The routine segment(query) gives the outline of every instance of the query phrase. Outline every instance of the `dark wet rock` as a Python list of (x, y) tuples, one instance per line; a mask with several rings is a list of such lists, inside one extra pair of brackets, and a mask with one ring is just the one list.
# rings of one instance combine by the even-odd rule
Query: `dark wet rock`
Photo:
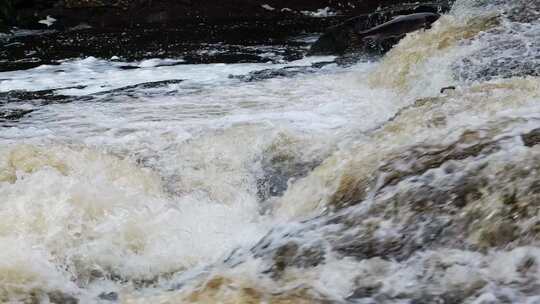
[(449, 292), (440, 294), (424, 294), (416, 296), (411, 300), (410, 304), (459, 304), (464, 302), (468, 298), (467, 294), (463, 291), (457, 291), (453, 292)]
[(229, 78), (234, 78), (242, 80), (248, 82), (264, 80), (275, 78), (288, 77), (292, 77), (296, 76), (300, 74), (304, 74), (316, 72), (318, 69), (313, 68), (308, 66), (304, 66), (302, 67), (288, 67), (277, 69), (267, 69), (259, 71), (251, 72), (246, 75), (232, 76)]
[[(29, 101), (38, 101), (42, 104), (58, 103), (67, 101), (70, 97), (68, 96), (56, 94), (54, 90), (29, 91), (23, 90), (11, 90), (13, 91), (0, 92), (0, 105), (4, 103), (26, 102)], [(68, 89), (67, 87), (62, 89)], [(76, 88), (81, 88), (80, 86)]]
[[(277, 280), (282, 277), (285, 271), (291, 268), (312, 268), (324, 263), (326, 258), (327, 248), (322, 242), (315, 241), (308, 244), (294, 240), (296, 236), (301, 236), (305, 233), (302, 230), (292, 234), (286, 231), (272, 230), (255, 245), (249, 251), (253, 257), (267, 260), (269, 267), (265, 272)], [(240, 251), (235, 251), (228, 260), (229, 264), (233, 262), (237, 263), (245, 258)], [(285, 243), (277, 241), (282, 239), (291, 240)]]
[(325, 67), (329, 65), (335, 64), (338, 62), (334, 61), (323, 61), (321, 62), (317, 62), (312, 64), (311, 67), (318, 69), (320, 69)]
[(119, 297), (118, 293), (114, 292), (109, 292), (107, 293), (101, 293), (98, 297), (99, 299), (109, 301), (118, 301)]
[(370, 0), (354, 3), (344, 0), (302, 0), (293, 2), (282, 0), (220, 0), (201, 1), (183, 0), (179, 1), (167, 0), (142, 1), (138, 0), (67, 0), (63, 1), (53, 0), (35, 0), (31, 1), (15, 0), (7, 0), (3, 6), (8, 24), (24, 27), (42, 28), (47, 26), (37, 22), (49, 16), (58, 20), (51, 27), (59, 29), (69, 28), (82, 24), (87, 24), (95, 28), (123, 28), (150, 25), (168, 27), (181, 24), (187, 21), (198, 20), (235, 19), (243, 18), (260, 19), (291, 17), (305, 17), (303, 11), (314, 11), (327, 7), (334, 11), (344, 15), (356, 15), (371, 12), (378, 8), (402, 3), (404, 1), (388, 0)]
[(58, 291), (54, 291), (56, 292), (52, 292), (48, 293), (49, 299), (50, 302), (56, 304), (78, 304), (79, 300), (75, 297), (71, 295)]
[[(481, 140), (476, 132), (470, 132), (462, 135), (459, 140), (448, 146), (440, 148), (435, 146), (433, 150), (427, 147), (421, 147), (419, 150), (413, 149), (397, 156), (379, 169), (383, 176), (379, 187), (383, 188), (390, 185), (394, 185), (408, 177), (422, 175), (430, 169), (440, 167), (446, 162), (453, 161), (476, 157), (482, 154), (490, 154), (498, 151), (497, 141)], [(400, 168), (406, 168), (405, 170)]]
[(535, 129), (531, 131), (522, 135), (521, 136), (525, 146), (530, 147), (540, 144), (540, 129)]
[(360, 260), (376, 257), (380, 257), (384, 259), (395, 259), (400, 261), (410, 257), (417, 250), (421, 249), (421, 245), (415, 243), (411, 236), (402, 239), (401, 237), (390, 239), (378, 240), (370, 233), (361, 233), (356, 236), (349, 236), (345, 238), (341, 238), (334, 243), (336, 245), (334, 250), (344, 256), (354, 257)]
[(274, 251), (272, 268), (270, 270), (275, 277), (278, 277), (282, 275), (283, 271), (291, 267), (305, 268), (314, 267), (320, 264), (324, 261), (324, 251), (317, 248), (308, 246), (302, 247), (293, 241), (279, 247)]
[(301, 155), (290, 154), (286, 152), (276, 152), (278, 153), (267, 152), (261, 161), (262, 172), (257, 180), (257, 185), (258, 195), (261, 201), (264, 201), (271, 197), (280, 196), (288, 189), (288, 183), (305, 176), (320, 164), (321, 160), (302, 160)]
[[(276, 78), (287, 78), (308, 74), (319, 72), (323, 67), (334, 64), (346, 65), (341, 62), (331, 61), (327, 62), (321, 62), (315, 63), (310, 66), (292, 66), (274, 69), (266, 69), (258, 71), (251, 72), (246, 75), (230, 75), (229, 78), (237, 79), (248, 82), (258, 81)], [(358, 62), (358, 57), (354, 62)]]
[[(123, 87), (111, 90), (99, 92), (91, 95), (94, 97), (107, 96), (107, 97), (118, 96), (140, 96), (151, 95), (152, 93), (151, 91), (145, 92), (145, 90), (160, 88), (170, 85), (177, 84), (183, 82), (183, 80), (176, 80), (168, 80), (152, 82), (142, 83)], [(157, 94), (164, 94), (161, 91)]]
[(33, 68), (38, 66), (44, 63), (53, 64), (55, 62), (43, 61), (41, 59), (32, 57), (24, 59), (17, 59), (9, 60), (6, 54), (7, 54), (6, 49), (0, 50), (0, 54), (5, 55), (8, 59), (2, 60), (0, 58), (0, 72), (10, 71), (15, 70), (24, 70)]
[[(0, 71), (30, 68), (45, 64), (57, 64), (59, 60), (92, 56), (98, 58), (109, 59), (115, 56), (125, 61), (136, 61), (148, 58), (178, 58), (189, 64), (210, 63), (227, 63), (285, 61), (301, 59), (309, 46), (308, 42), (290, 40), (290, 38), (308, 31), (315, 32), (321, 31), (330, 24), (331, 20), (298, 19), (292, 18), (276, 20), (215, 20), (211, 23), (203, 22), (186, 23), (179, 27), (157, 28), (114, 29), (110, 30), (98, 29), (89, 29), (74, 31), (55, 31), (37, 32), (31, 35), (12, 35), (4, 39), (6, 47), (0, 48)], [(268, 53), (276, 55), (269, 57)]]
[(354, 65), (360, 62), (374, 61), (379, 59), (379, 56), (374, 54), (370, 54), (359, 50), (351, 50), (346, 53), (339, 56), (335, 59), (335, 62), (338, 66), (343, 67), (349, 67)]
[[(0, 92), (0, 126), (5, 127), (12, 127), (19, 121), (35, 111), (40, 107), (52, 104), (67, 103), (76, 100), (87, 100), (92, 98), (88, 96), (78, 97), (74, 97), (58, 94), (53, 90), (30, 91), (22, 90), (11, 90), (13, 91)], [(84, 88), (82, 87), (72, 87), (75, 88)], [(59, 88), (62, 89), (70, 89), (68, 88)]]
[(396, 16), (418, 13), (439, 13), (444, 12), (450, 9), (450, 4), (447, 2), (432, 2), (430, 3), (415, 3), (411, 4), (403, 3), (381, 10), (349, 19), (342, 23), (328, 28), (318, 41), (313, 44), (310, 50), (310, 54), (317, 55), (343, 54), (351, 52), (355, 52), (381, 54), (387, 51), (401, 39), (399, 38), (389, 37), (376, 41), (372, 41), (365, 44), (356, 33), (368, 30), (389, 21)]
[(18, 120), (22, 118), (26, 115), (31, 113), (34, 111), (31, 109), (5, 109), (5, 110), (0, 108), (0, 122), (6, 121), (7, 120), (14, 121)]
[(354, 300), (366, 298), (370, 298), (377, 294), (383, 285), (382, 283), (378, 282), (374, 282), (371, 284), (366, 286), (362, 286), (360, 287), (355, 289), (352, 294), (347, 297), (347, 300)]
[(140, 67), (139, 66), (127, 65), (123, 65), (125, 66), (120, 66), (119, 69), (124, 70), (129, 70), (140, 69)]

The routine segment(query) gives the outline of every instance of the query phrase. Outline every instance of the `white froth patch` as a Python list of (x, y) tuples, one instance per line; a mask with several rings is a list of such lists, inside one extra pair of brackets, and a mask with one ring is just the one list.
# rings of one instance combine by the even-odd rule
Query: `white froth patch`
[[(46, 147), (20, 146), (16, 147), (3, 147), (0, 151), (0, 170), (9, 174), (0, 181), (0, 219), (0, 235), (12, 239), (22, 236), (29, 247), (38, 246), (44, 257), (27, 259), (33, 262), (21, 268), (21, 257), (6, 251), (0, 253), (0, 269), (16, 269), (15, 277), (9, 275), (6, 280), (8, 285), (18, 284), (19, 280), (36, 280), (35, 285), (45, 289), (49, 277), (54, 276), (53, 283), (71, 280), (67, 274), (52, 270), (56, 267), (67, 268), (70, 274), (79, 280), (85, 280), (95, 271), (113, 274), (127, 279), (152, 278), (157, 275), (178, 271), (200, 264), (209, 263), (221, 258), (237, 247), (246, 246), (258, 240), (267, 229), (257, 224), (258, 214), (249, 201), (226, 204), (210, 199), (206, 194), (194, 191), (172, 200), (163, 192), (160, 179), (150, 171), (136, 167), (128, 161), (89, 150), (76, 150), (60, 147)], [(33, 250), (20, 250), (31, 255)]]
[[(231, 82), (230, 75), (242, 75), (254, 71), (271, 68), (278, 68), (286, 66), (294, 66), (309, 65), (315, 62), (334, 60), (334, 56), (323, 56), (319, 57), (310, 57), (280, 65), (266, 64), (203, 64), (196, 65), (186, 64), (180, 64), (182, 60), (164, 59), (150, 59), (134, 63), (103, 60), (92, 57), (66, 61), (57, 66), (51, 65), (43, 65), (30, 70), (6, 72), (0, 73), (0, 78), (5, 80), (0, 81), (0, 93), (12, 90), (21, 90), (34, 91), (65, 88), (67, 89), (55, 91), (59, 94), (72, 95), (85, 95), (148, 82), (154, 82), (175, 79), (185, 80), (185, 86), (196, 84), (215, 84)], [(122, 66), (139, 67), (138, 69), (123, 70)]]
[(179, 64), (183, 62), (183, 60), (167, 59), (148, 59), (141, 61), (138, 65), (139, 67), (144, 68), (149, 68), (161, 66), (166, 66)]
[(71, 293), (75, 292), (79, 289), (70, 279), (70, 274), (64, 271), (53, 262), (53, 258), (48, 251), (38, 245), (33, 244), (26, 237), (14, 236), (2, 236), (6, 234), (0, 232), (0, 301), (4, 302), (15, 301), (18, 299), (23, 300), (28, 294), (35, 293), (39, 296), (40, 292), (46, 292), (58, 290)]
[[(330, 66), (319, 74), (300, 75), (294, 78), (279, 78), (249, 83), (238, 83), (201, 88), (186, 83), (174, 84), (171, 89), (186, 89), (185, 93), (161, 95), (154, 97), (131, 98), (122, 96), (112, 100), (120, 102), (79, 102), (48, 105), (33, 114), (27, 125), (5, 130), (2, 138), (12, 142), (24, 136), (41, 142), (46, 134), (51, 138), (72, 138), (92, 146), (106, 146), (124, 153), (155, 153), (162, 155), (171, 152), (167, 147), (211, 130), (224, 129), (237, 125), (262, 125), (278, 129), (320, 136), (326, 134), (338, 140), (343, 133), (356, 128), (369, 129), (385, 121), (404, 104), (405, 100), (395, 100), (393, 93), (382, 90), (373, 90), (365, 85), (365, 77), (375, 65), (367, 63), (345, 70)], [(308, 64), (308, 59), (295, 62), (299, 65)]]
[(269, 11), (274, 11), (275, 9), (275, 8), (267, 4), (265, 4), (261, 5), (262, 8)]
[(46, 25), (48, 27), (52, 26), (52, 25), (58, 20), (50, 16), (47, 16), (45, 19), (38, 21), (38, 23)]
[(352, 293), (357, 285), (357, 278), (368, 278), (368, 274), (364, 262), (359, 262), (353, 259), (345, 258), (333, 258), (313, 270), (315, 278), (312, 283), (315, 289), (329, 295), (336, 299), (344, 299)]
[(322, 8), (315, 11), (301, 11), (301, 12), (303, 15), (317, 18), (321, 18), (328, 17), (337, 16), (338, 14), (339, 13), (334, 11), (329, 7), (324, 7), (326, 8)]

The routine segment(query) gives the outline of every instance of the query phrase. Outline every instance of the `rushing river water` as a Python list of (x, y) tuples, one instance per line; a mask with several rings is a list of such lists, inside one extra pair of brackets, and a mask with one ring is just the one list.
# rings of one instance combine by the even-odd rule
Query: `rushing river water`
[(175, 60), (154, 59), (137, 62), (84, 58), (26, 70), (0, 73), (0, 108), (5, 118), (0, 122), (0, 302), (114, 303), (540, 303), (540, 22), (538, 1), (460, 1), (429, 30), (411, 33), (379, 61), (363, 61), (345, 68), (332, 63), (316, 69), (300, 70), (296, 75), (248, 81), (240, 76), (267, 69), (307, 67), (314, 63), (333, 61), (333, 57), (307, 57), (298, 61), (274, 63), (188, 65)]

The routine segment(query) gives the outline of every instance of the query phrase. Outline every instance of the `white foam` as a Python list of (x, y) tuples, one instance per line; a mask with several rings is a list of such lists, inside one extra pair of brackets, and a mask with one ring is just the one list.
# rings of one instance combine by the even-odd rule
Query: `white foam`
[(307, 16), (319, 18), (330, 17), (338, 15), (338, 12), (332, 10), (332, 8), (328, 7), (324, 7), (326, 8), (321, 8), (315, 11), (301, 11), (301, 13)]
[(38, 21), (38, 23), (46, 25), (48, 27), (52, 26), (57, 20), (48, 15), (45, 19)]
[[(196, 189), (185, 189), (191, 192), (171, 200), (164, 194), (159, 178), (148, 170), (138, 168), (127, 161), (89, 150), (75, 150), (58, 146), (46, 148), (31, 146), (2, 147), (0, 151), (0, 169), (8, 175), (0, 175), (0, 218), (0, 235), (7, 235), (12, 239), (0, 238), (2, 248), (13, 248), (14, 252), (3, 250), (0, 254), (0, 270), (10, 268), (12, 272), (0, 272), (0, 278), (13, 284), (19, 277), (23, 288), (30, 288), (35, 285), (38, 290), (61, 290), (68, 293), (77, 290), (69, 280), (70, 274), (83, 281), (92, 271), (109, 271), (126, 278), (148, 278), (174, 269), (181, 270), (221, 258), (237, 247), (251, 246), (269, 229), (259, 217), (256, 203), (247, 195), (243, 201), (239, 195), (231, 205), (220, 200), (220, 195), (212, 197)], [(18, 293), (17, 286), (0, 287), (0, 298)], [(55, 269), (56, 262), (69, 266), (69, 274)], [(13, 240), (20, 232), (25, 236), (22, 243)]]
[[(332, 56), (326, 57), (307, 57), (303, 59), (280, 65), (264, 64), (212, 64), (198, 65), (186, 64), (178, 65), (182, 60), (164, 59), (150, 59), (135, 63), (102, 60), (93, 57), (66, 61), (57, 66), (53, 65), (44, 65), (30, 70), (7, 72), (0, 73), (0, 79), (7, 79), (0, 81), (0, 92), (15, 90), (23, 90), (34, 91), (82, 86), (85, 88), (76, 88), (56, 91), (60, 94), (73, 95), (83, 95), (105, 91), (146, 82), (151, 82), (175, 79), (186, 80), (187, 84), (199, 83), (204, 84), (216, 84), (229, 81), (229, 75), (242, 75), (257, 70), (290, 66), (308, 65), (315, 62), (333, 60)], [(120, 68), (123, 66), (134, 66), (140, 69), (126, 70)]]
[(274, 11), (275, 9), (275, 8), (267, 4), (265, 4), (261, 5), (262, 8), (269, 11)]

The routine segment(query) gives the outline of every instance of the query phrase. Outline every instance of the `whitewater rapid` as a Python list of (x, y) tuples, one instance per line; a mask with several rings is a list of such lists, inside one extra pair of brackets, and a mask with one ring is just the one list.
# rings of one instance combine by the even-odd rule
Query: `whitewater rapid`
[[(536, 205), (540, 155), (535, 132), (540, 126), (540, 79), (533, 75), (504, 75), (504, 64), (488, 70), (493, 62), (538, 58), (540, 50), (534, 40), (540, 30), (538, 22), (518, 22), (500, 12), (506, 8), (504, 1), (490, 5), (460, 2), (428, 30), (411, 33), (379, 61), (362, 61), (350, 67), (328, 64), (314, 72), (247, 82), (237, 76), (257, 71), (332, 61), (334, 57), (311, 57), (288, 63), (184, 65), (180, 59), (154, 59), (136, 62), (90, 58), (67, 60), (59, 64), (0, 74), (0, 87), (2, 111), (30, 111), (24, 117), (0, 127), (0, 302), (112, 303), (540, 303), (540, 251), (536, 236), (538, 218)], [(518, 38), (526, 46), (512, 44), (503, 51), (483, 52), (502, 37)], [(43, 94), (35, 98), (12, 98), (22, 91)], [(441, 94), (441, 87), (456, 87)]]

